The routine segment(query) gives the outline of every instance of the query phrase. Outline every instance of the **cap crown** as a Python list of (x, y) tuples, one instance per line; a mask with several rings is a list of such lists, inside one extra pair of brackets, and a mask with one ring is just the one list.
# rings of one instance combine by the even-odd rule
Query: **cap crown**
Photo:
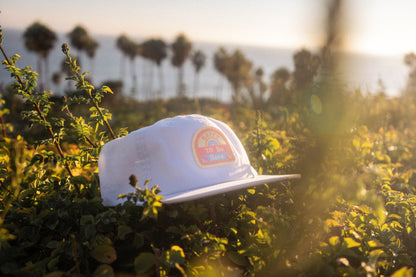
[(166, 197), (172, 195), (231, 181), (255, 177), (257, 173), (251, 166), (246, 153), (241, 143), (229, 126), (217, 120), (199, 115), (188, 115), (164, 119), (152, 125), (135, 131), (124, 137), (111, 141), (104, 146), (100, 154), (99, 164), (100, 184), (104, 205), (112, 205), (123, 202), (117, 199), (119, 194), (132, 192), (133, 188), (129, 184), (129, 176), (133, 174), (139, 179), (139, 184), (150, 178), (150, 185), (159, 185), (162, 195)]

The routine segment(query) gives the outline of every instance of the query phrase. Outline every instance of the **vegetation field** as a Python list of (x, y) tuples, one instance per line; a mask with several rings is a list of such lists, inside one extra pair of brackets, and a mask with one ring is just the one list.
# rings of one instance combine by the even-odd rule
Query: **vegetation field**
[[(10, 57), (1, 46), (4, 59), (2, 71), (11, 74), (12, 85), (1, 88), (0, 117), (0, 276), (332, 276), (413, 276), (416, 260), (416, 104), (414, 85), (415, 54), (406, 56), (410, 71), (407, 91), (397, 97), (387, 97), (382, 91), (364, 95), (361, 91), (347, 91), (335, 73), (336, 55), (319, 55), (303, 50), (294, 55), (295, 68), (293, 72), (283, 69), (276, 70), (270, 83), (264, 82), (260, 71), (253, 70), (242, 52), (229, 53), (218, 51), (223, 75), (233, 88), (233, 103), (223, 103), (210, 99), (193, 99), (180, 94), (175, 98), (139, 102), (117, 91), (113, 83), (94, 87), (72, 56), (66, 43), (62, 49), (68, 71), (67, 80), (75, 87), (63, 97), (39, 89), (38, 74), (30, 67), (16, 68), (17, 55)], [(261, 174), (277, 174), (300, 173), (302, 178), (294, 181), (263, 185), (201, 200), (168, 205), (162, 203), (157, 184), (139, 178), (134, 194), (119, 196), (126, 200), (123, 205), (104, 207), (101, 200), (97, 164), (99, 153), (106, 142), (167, 117), (191, 113), (198, 113), (224, 121), (237, 133), (248, 153), (253, 167)], [(143, 206), (134, 205), (138, 199), (144, 202)]]

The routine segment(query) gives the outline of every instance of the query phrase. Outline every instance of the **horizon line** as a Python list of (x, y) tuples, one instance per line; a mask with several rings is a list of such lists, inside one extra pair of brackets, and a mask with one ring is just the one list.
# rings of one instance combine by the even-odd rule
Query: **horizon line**
[[(303, 45), (301, 46), (277, 46), (266, 44), (244, 43), (240, 42), (222, 41), (222, 42), (210, 40), (199, 40), (197, 39), (193, 40), (189, 37), (190, 41), (199, 44), (218, 45), (218, 47), (225, 47), (229, 46), (239, 50), (240, 47), (249, 48), (254, 48), (272, 50), (283, 50), (296, 52), (305, 49), (314, 52), (318, 51), (319, 52), (322, 48), (322, 46), (308, 47)], [(90, 31), (80, 23), (75, 26), (82, 26), (88, 30), (86, 31), (97, 37), (103, 37), (116, 38), (121, 35), (124, 34), (134, 39), (139, 39), (144, 41), (149, 38), (159, 38), (166, 41), (170, 41), (172, 39), (167, 39), (160, 35), (149, 36), (133, 35), (129, 35), (125, 32), (122, 31), (118, 34), (102, 33)], [(339, 49), (337, 52), (341, 54), (365, 55), (378, 57), (380, 56), (384, 57), (403, 56), (408, 53), (379, 53), (362, 50), (352, 49)], [(24, 32), (26, 28), (18, 27), (5, 27), (0, 25), (3, 31), (3, 37), (5, 34), (5, 30), (13, 31)], [(63, 36), (69, 32), (60, 30), (58, 31), (53, 31), (61, 36)], [(175, 34), (187, 34), (183, 31), (179, 31)]]

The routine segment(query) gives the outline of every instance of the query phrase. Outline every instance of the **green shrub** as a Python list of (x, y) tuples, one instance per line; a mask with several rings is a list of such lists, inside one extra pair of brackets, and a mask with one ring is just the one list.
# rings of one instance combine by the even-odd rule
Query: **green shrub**
[[(11, 91), (25, 101), (18, 108), (27, 125), (20, 136), (11, 119), (19, 116), (16, 111), (8, 108), (10, 97), (1, 100), (0, 113), (2, 132), (0, 144), (0, 272), (2, 276), (295, 276), (412, 276), (416, 258), (415, 175), (414, 167), (415, 137), (408, 120), (416, 115), (416, 106), (410, 105), (405, 117), (395, 116), (382, 125), (375, 119), (390, 114), (400, 114), (396, 99), (375, 98), (356, 95), (351, 99), (351, 107), (368, 106), (351, 122), (352, 128), (341, 133), (323, 134), (308, 128), (308, 114), (302, 106), (299, 111), (289, 111), (282, 106), (255, 112), (249, 104), (229, 105), (207, 100), (198, 102), (203, 113), (227, 122), (242, 139), (254, 167), (262, 174), (303, 173), (301, 181), (264, 185), (202, 200), (170, 205), (162, 204), (157, 185), (148, 180), (130, 179), (136, 192), (122, 196), (124, 204), (109, 208), (102, 205), (100, 195), (97, 162), (101, 147), (110, 140), (127, 134), (126, 126), (137, 128), (151, 124), (165, 116), (193, 112), (193, 100), (181, 99), (140, 103), (117, 96), (114, 101), (127, 104), (122, 108), (100, 103), (112, 91), (106, 86), (97, 89), (89, 83), (64, 44), (63, 50), (67, 62), (73, 73), (68, 81), (75, 82), (77, 91), (65, 99), (53, 98), (51, 92), (36, 91), (37, 74), (28, 67), (21, 69), (16, 66), (17, 55), (2, 62), (15, 79)], [(138, 113), (132, 118), (130, 105)], [(134, 204), (139, 200), (144, 201), (143, 207)], [(109, 112), (109, 108), (114, 108), (114, 115)]]

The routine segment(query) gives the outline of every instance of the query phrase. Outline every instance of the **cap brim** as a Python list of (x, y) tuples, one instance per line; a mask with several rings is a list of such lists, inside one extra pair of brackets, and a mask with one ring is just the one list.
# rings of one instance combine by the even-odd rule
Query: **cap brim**
[(256, 185), (288, 180), (300, 178), (300, 174), (289, 174), (287, 175), (258, 175), (252, 178), (232, 181), (218, 184), (181, 193), (177, 193), (169, 195), (164, 196), (162, 202), (166, 204), (170, 204), (194, 200), (202, 198), (232, 191), (245, 188), (248, 188)]

